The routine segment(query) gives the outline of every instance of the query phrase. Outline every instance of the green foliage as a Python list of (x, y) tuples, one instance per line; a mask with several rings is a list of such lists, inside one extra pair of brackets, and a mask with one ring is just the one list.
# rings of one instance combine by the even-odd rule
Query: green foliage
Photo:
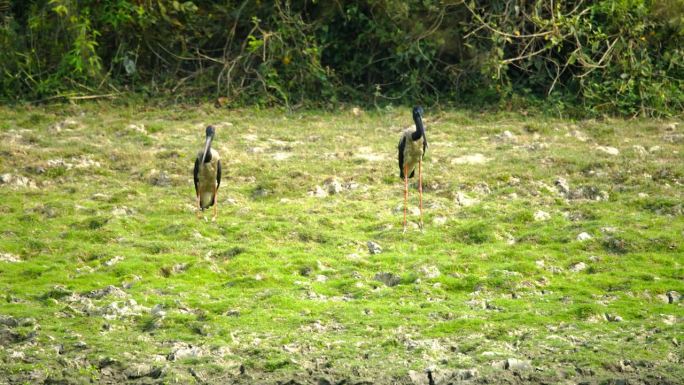
[(192, 98), (217, 98), (220, 105), (312, 105), (332, 107), (341, 101), (381, 106), (393, 103), (461, 103), (471, 105), (492, 105), (513, 109), (536, 106), (570, 114), (581, 108), (590, 113), (655, 116), (679, 114), (684, 106), (684, 0), (619, 0), (552, 2), (537, 0), (530, 2), (470, 0), (451, 4), (435, 0), (325, 0), (298, 2), (275, 0), (253, 2), (167, 1), (111, 1), (41, 0), (17, 3), (0, 15), (0, 100), (35, 100), (81, 94), (106, 94), (130, 91), (142, 94)]

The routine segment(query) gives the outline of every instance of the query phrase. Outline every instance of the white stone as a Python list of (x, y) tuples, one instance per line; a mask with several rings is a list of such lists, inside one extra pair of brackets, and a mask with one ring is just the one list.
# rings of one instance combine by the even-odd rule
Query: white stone
[(603, 152), (609, 155), (613, 155), (614, 156), (619, 155), (619, 151), (617, 148), (608, 146), (597, 146), (596, 149), (601, 152)]
[(545, 211), (539, 210), (534, 213), (534, 220), (537, 221), (545, 221), (550, 219), (551, 217), (551, 215)]
[(592, 236), (589, 234), (585, 232), (581, 232), (583, 233), (578, 234), (576, 238), (579, 241), (584, 241), (592, 239)]

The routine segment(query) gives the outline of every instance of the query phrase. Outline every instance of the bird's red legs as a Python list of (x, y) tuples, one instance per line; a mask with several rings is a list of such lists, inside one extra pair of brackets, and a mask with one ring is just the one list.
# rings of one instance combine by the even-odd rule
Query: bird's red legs
[(420, 227), (422, 230), (423, 226), (423, 212), (422, 193), (422, 169), (421, 171), (422, 165), (422, 160), (419, 160), (419, 184), (420, 214)]
[(408, 185), (408, 165), (404, 165), (404, 182), (405, 180), (404, 187), (404, 215), (403, 228), (403, 232), (406, 232), (407, 217), (407, 213)]
[(218, 204), (217, 187), (215, 183), (214, 188), (214, 211), (212, 220), (214, 220), (214, 222), (217, 218), (217, 208)]
[(201, 209), (200, 196), (198, 192), (196, 200), (198, 208), (197, 213), (196, 215), (199, 220), (201, 217)]

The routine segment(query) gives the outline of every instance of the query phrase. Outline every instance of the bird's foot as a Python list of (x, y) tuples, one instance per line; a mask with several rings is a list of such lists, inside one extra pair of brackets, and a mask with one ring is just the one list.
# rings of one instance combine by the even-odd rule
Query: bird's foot
[(215, 222), (217, 221), (217, 217), (215, 214), (213, 217), (212, 215), (211, 222)]
[(424, 225), (422, 221), (420, 222), (419, 222), (418, 226), (421, 232), (425, 231), (424, 230)]

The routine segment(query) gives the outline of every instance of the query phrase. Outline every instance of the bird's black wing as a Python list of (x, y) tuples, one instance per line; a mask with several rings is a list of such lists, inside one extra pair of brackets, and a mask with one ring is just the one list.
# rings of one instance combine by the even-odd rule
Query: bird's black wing
[(199, 195), (199, 173), (200, 161), (199, 156), (198, 156), (195, 161), (193, 174), (195, 190), (197, 195)]
[(404, 179), (404, 153), (406, 142), (406, 137), (404, 134), (401, 139), (398, 146), (398, 161), (400, 172), (400, 178)]
[(220, 186), (222, 174), (222, 169), (221, 162), (219, 159), (217, 162), (217, 188)]

